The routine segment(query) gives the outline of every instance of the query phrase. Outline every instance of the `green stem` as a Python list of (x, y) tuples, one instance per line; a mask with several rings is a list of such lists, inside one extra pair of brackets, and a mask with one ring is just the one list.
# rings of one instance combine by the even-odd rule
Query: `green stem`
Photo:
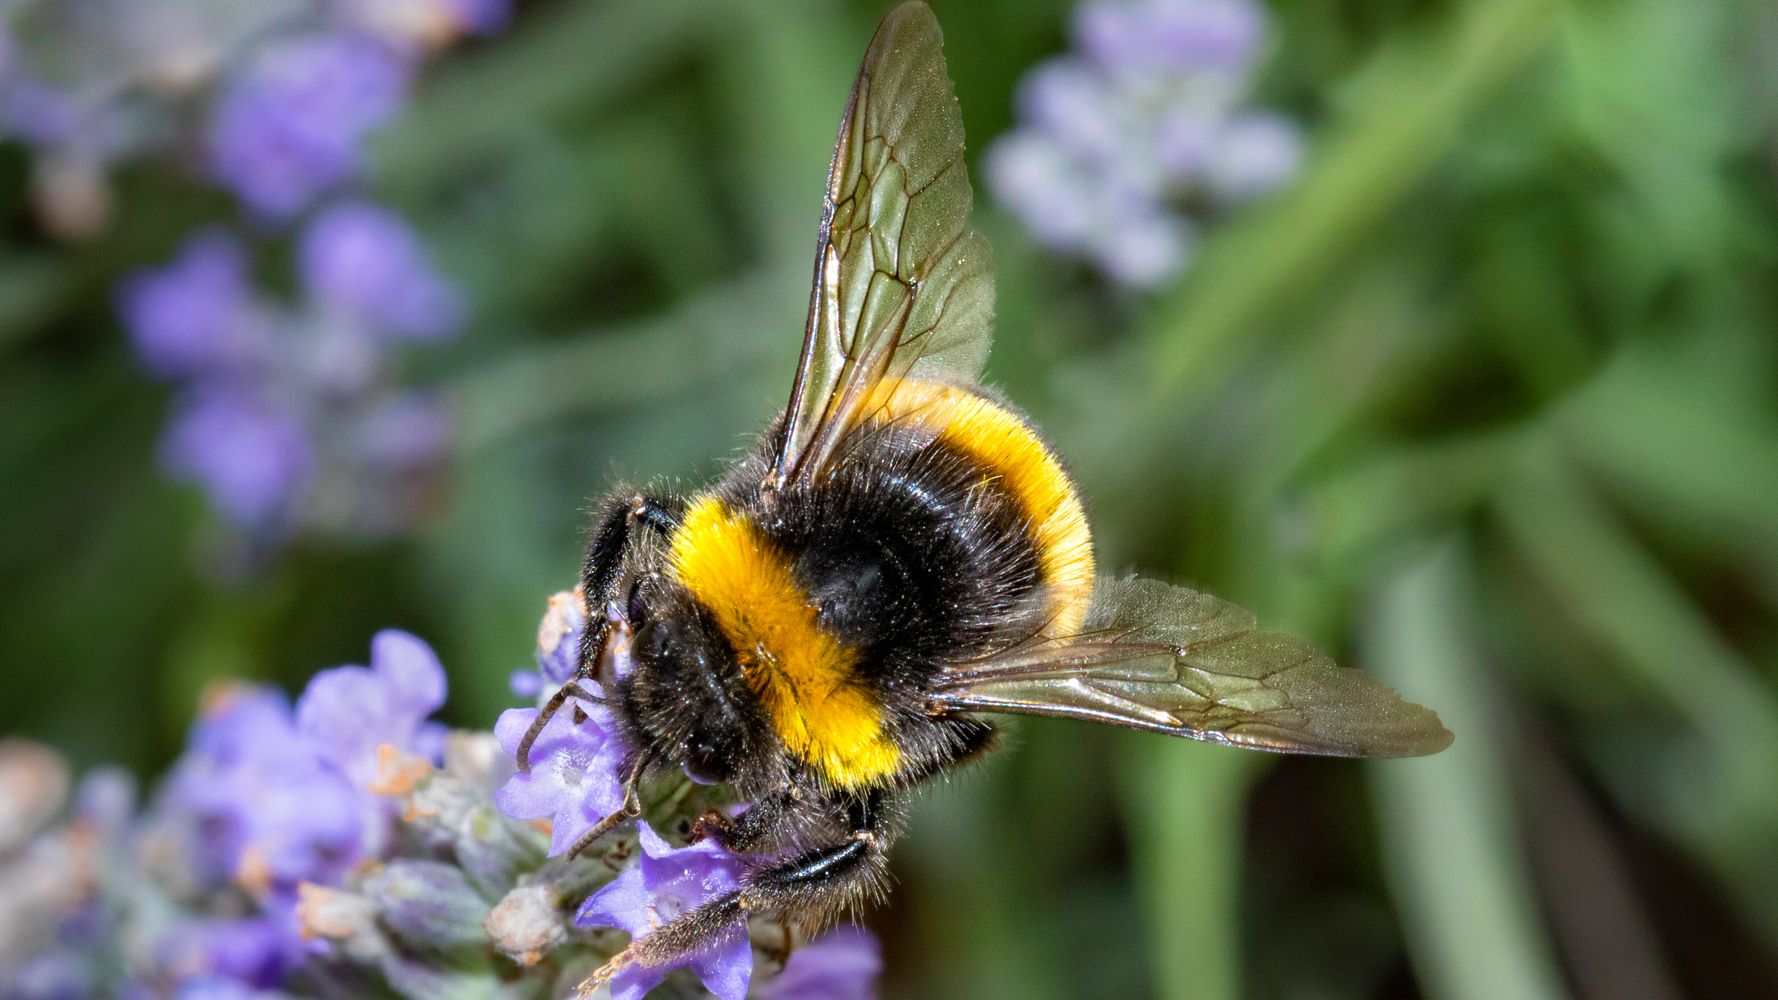
[(1125, 754), (1125, 808), (1132, 841), (1135, 876), (1148, 918), (1156, 996), (1165, 1000), (1235, 1000), (1243, 995), (1238, 913), (1246, 797), (1261, 765), (1254, 755), (1151, 738), (1130, 745)]
[(1463, 1000), (1559, 998), (1566, 994), (1539, 918), (1514, 814), (1507, 766), (1496, 738), (1498, 722), (1490, 708), (1490, 694), (1462, 613), (1473, 601), (1461, 590), (1466, 563), (1452, 544), (1390, 579), (1365, 630), (1367, 663), (1382, 680), (1436, 709), (1457, 738), (1451, 748), (1431, 758), (1369, 764), (1378, 803), (1385, 860), (1413, 959), (1428, 995)]
[(1280, 304), (1300, 295), (1344, 260), (1351, 249), (1439, 163), (1461, 137), (1463, 124), (1553, 36), (1558, 5), (1550, 0), (1475, 0), (1460, 9), (1439, 38), (1405, 40), (1383, 51), (1351, 88), (1365, 97), (1349, 103), (1363, 112), (1336, 127), (1311, 154), (1306, 171), (1290, 190), (1222, 230), (1197, 263), (1183, 286), (1157, 308), (1153, 350), (1152, 406), (1169, 409), (1213, 382), (1228, 353)]

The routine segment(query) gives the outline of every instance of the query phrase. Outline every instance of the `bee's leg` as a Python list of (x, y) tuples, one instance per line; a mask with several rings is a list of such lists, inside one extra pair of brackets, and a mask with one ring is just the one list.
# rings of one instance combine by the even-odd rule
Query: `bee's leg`
[(598, 655), (610, 622), (604, 610), (614, 597), (623, 560), (633, 530), (641, 525), (666, 537), (678, 525), (678, 515), (668, 502), (619, 487), (603, 500), (593, 518), (594, 523), (583, 567), (581, 581), (588, 618), (578, 657), (582, 677), (591, 677), (598, 660)]
[(632, 530), (639, 524), (666, 535), (677, 525), (677, 516), (666, 502), (621, 488), (608, 495), (597, 509), (582, 573), (581, 588), (587, 617), (578, 654), (578, 673), (546, 703), (520, 741), (515, 756), (520, 770), (529, 771), (529, 752), (545, 726), (571, 696), (594, 702), (601, 700), (579, 686), (582, 680), (593, 678), (613, 622), (605, 609), (611, 600)]
[(767, 864), (747, 874), (742, 888), (698, 907), (635, 941), (580, 986), (583, 997), (628, 965), (658, 966), (697, 950), (741, 920), (758, 913), (782, 913), (823, 923), (864, 895), (879, 891), (886, 876), (886, 852), (893, 830), (887, 805), (879, 792), (847, 804), (850, 832), (839, 842), (810, 849), (791, 857)]
[(798, 785), (787, 784), (759, 797), (740, 815), (731, 817), (715, 809), (706, 810), (693, 824), (692, 841), (710, 839), (731, 852), (746, 854), (762, 853), (785, 841), (793, 824), (792, 819), (809, 792)]

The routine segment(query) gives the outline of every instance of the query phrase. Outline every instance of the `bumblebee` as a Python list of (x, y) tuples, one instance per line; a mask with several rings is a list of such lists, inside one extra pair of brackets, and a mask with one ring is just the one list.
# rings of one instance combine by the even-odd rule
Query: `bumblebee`
[(1208, 595), (1150, 580), (1099, 578), (1090, 528), (1075, 483), (1027, 417), (979, 381), (994, 322), (994, 272), (988, 245), (972, 228), (961, 119), (931, 10), (913, 1), (887, 15), (867, 50), (840, 123), (821, 213), (807, 325), (789, 406), (715, 485), (687, 497), (614, 490), (596, 508), (582, 577), (591, 620), (580, 651), (580, 678), (600, 681), (600, 694), (571, 681), (544, 707), (530, 737), (571, 698), (610, 703), (628, 742), (625, 807), (583, 837), (582, 847), (639, 811), (636, 787), (649, 776), (677, 769), (701, 783), (728, 783), (751, 807), (735, 819), (707, 813), (694, 832), (757, 860), (738, 891), (680, 916), (633, 943), (594, 977), (601, 982), (627, 963), (659, 964), (698, 949), (739, 918), (767, 912), (816, 924), (880, 891), (909, 790), (992, 747), (996, 715), (1026, 713), (1083, 719), (1260, 750), (1359, 757), (1422, 755), (1445, 748), (1451, 737), (1434, 714), (1291, 637), (1258, 631), (1251, 613)]

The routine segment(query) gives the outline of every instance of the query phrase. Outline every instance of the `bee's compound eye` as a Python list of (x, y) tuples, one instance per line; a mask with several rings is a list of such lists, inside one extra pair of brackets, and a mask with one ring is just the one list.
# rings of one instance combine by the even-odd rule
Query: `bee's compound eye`
[(707, 785), (719, 783), (729, 779), (730, 771), (727, 760), (717, 749), (705, 743), (700, 742), (693, 745), (682, 768), (685, 774), (694, 782)]
[(653, 663), (662, 663), (671, 655), (673, 648), (670, 629), (660, 622), (651, 621), (642, 623), (634, 632), (633, 647), (634, 654)]

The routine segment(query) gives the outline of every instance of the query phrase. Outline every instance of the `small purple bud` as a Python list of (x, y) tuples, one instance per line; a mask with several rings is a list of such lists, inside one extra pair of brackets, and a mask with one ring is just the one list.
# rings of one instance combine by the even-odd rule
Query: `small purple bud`
[(314, 472), (315, 457), (312, 443), (300, 419), (266, 399), (244, 391), (209, 386), (182, 400), (163, 439), (160, 456), (170, 476), (201, 485), (220, 514), (236, 527), (255, 533), (276, 533), (297, 508)]
[(142, 364), (160, 378), (176, 378), (236, 367), (256, 351), (263, 340), (262, 319), (251, 295), (245, 250), (235, 236), (219, 230), (203, 230), (187, 240), (173, 261), (161, 269), (139, 272), (124, 281), (118, 297), (119, 311)]
[(1302, 156), (1302, 140), (1299, 128), (1288, 119), (1276, 114), (1253, 113), (1230, 120), (1220, 134), (1208, 162), (1207, 183), (1216, 196), (1229, 200), (1245, 200), (1268, 192), (1280, 186), (1297, 172)]
[(410, 58), (382, 42), (366, 36), (338, 32), (283, 40), (259, 52), (247, 68), (228, 82), (214, 112), (210, 132), (210, 158), (216, 176), (259, 213), (279, 219), (294, 215), (321, 193), (355, 176), (360, 169), (364, 139), (393, 116), (405, 97), (412, 71)]
[(395, 860), (365, 878), (359, 891), (378, 908), (382, 924), (397, 937), (415, 947), (447, 949), (483, 947), (488, 941), (482, 924), (489, 905), (473, 889), (459, 868), (435, 860)]

